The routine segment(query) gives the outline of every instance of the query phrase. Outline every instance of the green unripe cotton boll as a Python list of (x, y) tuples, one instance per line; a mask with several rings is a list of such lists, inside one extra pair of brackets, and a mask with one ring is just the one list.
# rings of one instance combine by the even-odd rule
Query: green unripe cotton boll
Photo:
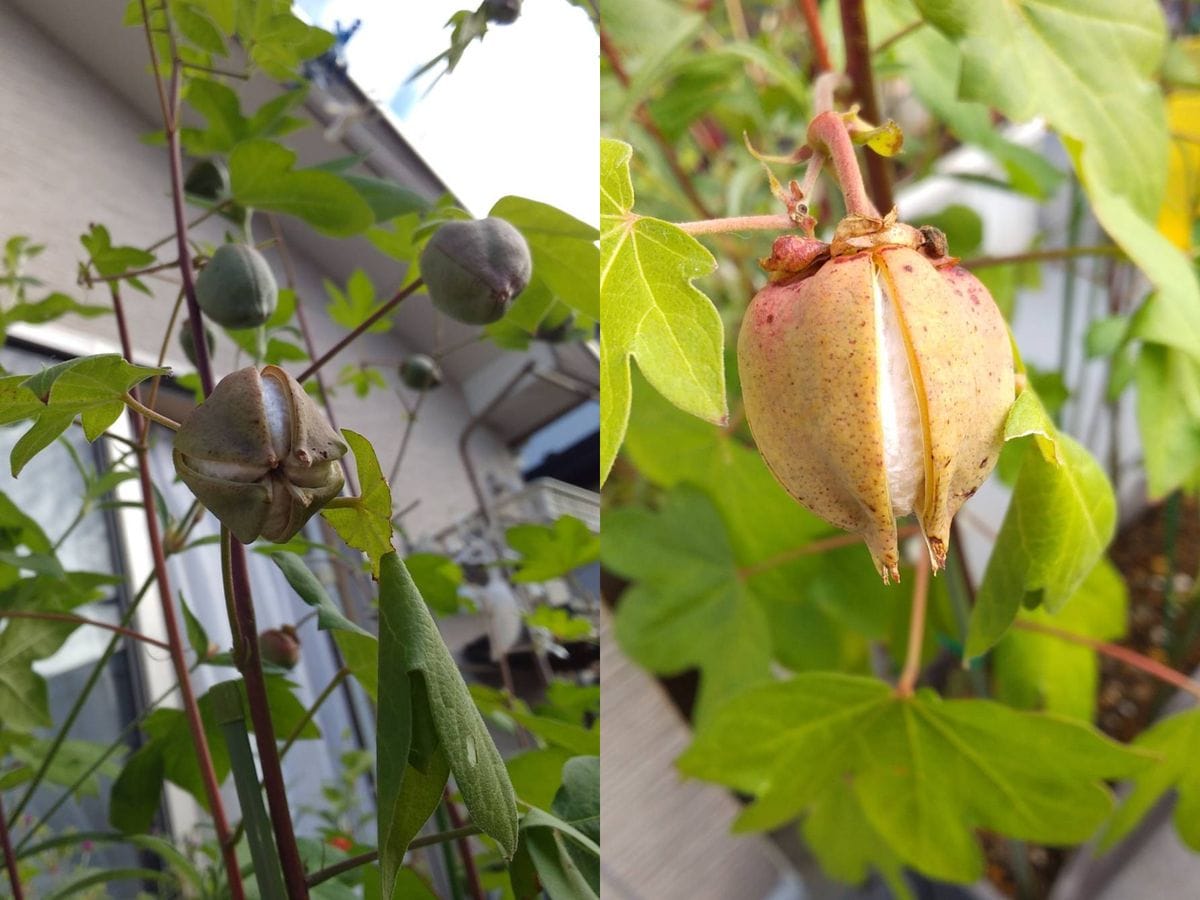
[(255, 248), (242, 244), (223, 244), (214, 254), (195, 282), (197, 301), (202, 311), (214, 322), (226, 328), (243, 329), (258, 327), (270, 318), (277, 306), (278, 290), (274, 276), (266, 260)]
[(187, 193), (214, 202), (223, 198), (228, 194), (229, 174), (226, 166), (220, 159), (200, 160), (192, 166), (185, 179), (184, 188)]
[(414, 354), (403, 361), (399, 369), (399, 375), (404, 384), (411, 389), (420, 391), (429, 390), (437, 387), (442, 383), (443, 377), (441, 368), (435, 360), (425, 354)]
[(510, 24), (516, 21), (520, 14), (521, 8), (521, 0), (485, 0), (484, 5), (489, 22), (502, 25)]
[[(189, 318), (183, 318), (179, 338), (179, 342), (187, 359), (191, 362), (193, 366), (198, 365), (191, 326)], [(207, 352), (210, 358), (214, 350), (215, 336), (213, 332), (205, 323), (203, 327)]]
[(527, 286), (532, 272), (532, 262), (528, 245), (519, 231), (508, 222), (497, 218), (486, 218), (481, 220), (448, 222), (440, 227), (424, 248), (420, 260), (421, 274), (434, 305), (445, 314), (466, 324), (487, 324), (501, 319), (511, 303)]
[(539, 324), (534, 334), (535, 339), (548, 343), (562, 343), (571, 337), (575, 320), (575, 313), (569, 313), (564, 319), (554, 325), (549, 325), (544, 322)]

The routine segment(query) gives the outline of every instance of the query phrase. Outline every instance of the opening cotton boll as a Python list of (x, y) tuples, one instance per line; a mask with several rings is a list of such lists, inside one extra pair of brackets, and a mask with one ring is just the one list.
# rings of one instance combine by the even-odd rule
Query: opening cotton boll
[(263, 396), (263, 406), (273, 453), (278, 460), (283, 460), (291, 450), (291, 427), (288, 395), (283, 384), (271, 377), (265, 377), (261, 380)]
[(876, 335), (878, 382), (877, 399), (883, 434), (883, 445), (889, 495), (895, 516), (899, 517), (916, 512), (923, 502), (924, 472), (924, 450), (921, 418), (903, 333), (894, 302), (880, 278), (878, 270), (872, 269), (872, 286)]

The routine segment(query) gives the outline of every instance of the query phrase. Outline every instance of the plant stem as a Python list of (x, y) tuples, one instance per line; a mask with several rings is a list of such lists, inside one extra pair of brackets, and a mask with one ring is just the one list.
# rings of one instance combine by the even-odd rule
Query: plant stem
[(905, 662), (896, 686), (895, 693), (899, 698), (912, 696), (919, 674), (922, 648), (924, 636), (931, 562), (925, 554), (921, 552), (915, 568), (915, 579)]
[(871, 50), (872, 55), (877, 55), (885, 52), (904, 38), (917, 31), (926, 24), (923, 19), (919, 19), (905, 26), (882, 41)]
[[(379, 855), (378, 850), (371, 850), (346, 859), (326, 868), (317, 871), (308, 876), (307, 883), (310, 888), (359, 867), (376, 861)], [(474, 825), (464, 825), (463, 827), (415, 838), (409, 845), (410, 850), (463, 838), (481, 833), (481, 829)]]
[(2, 849), (4, 861), (8, 874), (8, 878), (13, 894), (13, 900), (23, 900), (24, 896), (17, 866), (17, 862), (11, 841), (2, 799), (2, 793), (0, 793), (0, 845)]
[(808, 141), (815, 151), (828, 157), (833, 164), (835, 176), (844, 196), (847, 213), (879, 219), (880, 213), (867, 195), (852, 142), (842, 117), (837, 112), (828, 111), (817, 114), (808, 127)]
[(1200, 699), (1200, 684), (1186, 675), (1132, 649), (1065, 630), (1045, 623), (1022, 619), (1018, 619), (1013, 624), (1014, 628), (1045, 634), (1072, 643), (1083, 646), (1145, 672), (1167, 683)]
[(262, 668), (261, 658), (256, 637), (258, 632), (250, 585), (245, 548), (240, 542), (231, 541), (230, 562), (234, 609), (242, 637), (243, 654), (234, 656), (245, 682), (247, 700), (255, 733), (263, 784), (266, 794), (284, 878), (291, 900), (304, 900), (308, 897), (303, 864), (295, 838)]
[(168, 644), (132, 629), (102, 621), (66, 613), (61, 613), (46, 611), (16, 610), (0, 611), (0, 620), (7, 619), (26, 619), (67, 622), (95, 627), (110, 631), (118, 635), (127, 637), (166, 650), (170, 649)]
[(804, 17), (807, 28), (809, 33), (816, 64), (816, 69), (820, 72), (832, 71), (833, 67), (821, 24), (817, 0), (799, 0), (798, 4)]
[(129, 393), (126, 393), (122, 399), (125, 404), (145, 418), (156, 422), (176, 432), (181, 428), (180, 424), (171, 419), (144, 405)]
[(388, 477), (389, 487), (394, 487), (404, 457), (421, 407), (428, 391), (421, 391), (418, 395), (417, 399), (411, 410), (407, 410), (408, 418), (398, 451)]
[(1105, 245), (1077, 246), (1036, 250), (1004, 256), (988, 257), (978, 257), (960, 262), (961, 267), (971, 270), (996, 266), (1071, 259), (1076, 257), (1100, 255), (1125, 258), (1124, 251), (1116, 245), (1109, 244)]
[(302, 731), (315, 716), (322, 705), (339, 685), (350, 675), (349, 667), (343, 665), (307, 710), (302, 718), (294, 727), (286, 739), (279, 753), (281, 759), (285, 756), (290, 748), (298, 739)]
[(302, 372), (297, 378), (298, 382), (303, 382), (319, 371), (322, 366), (360, 335), (365, 332), (374, 324), (390, 312), (409, 296), (423, 286), (423, 281), (419, 278), (399, 291), (389, 300)]
[(775, 231), (796, 229), (796, 222), (786, 214), (772, 214), (723, 218), (675, 223), (678, 228), (688, 234), (695, 235), (758, 230), (766, 230)]
[(93, 283), (117, 281), (174, 268), (178, 265), (178, 259), (169, 262), (157, 264), (146, 268), (128, 271), (110, 276), (92, 276), (86, 273), (82, 277), (86, 277), (89, 288)]
[[(636, 119), (659, 147), (672, 174), (687, 198), (704, 219), (715, 218), (697, 191), (690, 177), (683, 169), (674, 148), (658, 126), (644, 104), (639, 104), (634, 113)], [(631, 80), (623, 65), (619, 52), (604, 29), (599, 29), (599, 35), (601, 51), (609, 63), (615, 76), (622, 86), (628, 88)]]
[[(455, 840), (465, 871), (467, 884), (473, 900), (487, 900), (481, 885), (478, 871), (471, 850), (468, 836), (462, 835)], [(461, 831), (464, 827), (464, 821), (450, 795), (449, 787), (444, 794), (443, 803), (455, 831)]]
[[(845, 50), (847, 74), (851, 81), (855, 98), (860, 104), (862, 116), (873, 125), (880, 125), (880, 113), (874, 84), (871, 53), (863, 0), (839, 0)], [(866, 152), (867, 167), (874, 197), (879, 207), (885, 210), (890, 210), (895, 206), (889, 164), (884, 157), (872, 152)]]
[[(197, 701), (191, 684), (175, 607), (158, 521), (147, 446), (142, 441), (137, 448), (138, 474), (148, 537), (170, 655), (179, 685), (183, 705), (218, 840), (221, 844), (223, 859), (229, 881), (232, 900), (244, 900), (245, 894), (233, 846), (225, 846), (230, 831)], [(118, 286), (111, 283), (110, 290), (123, 353), (127, 360), (132, 359), (132, 348)], [(130, 424), (135, 433), (139, 427), (136, 414), (130, 409)]]
[[(744, 581), (777, 567), (801, 558), (861, 543), (861, 537), (855, 534), (839, 534), (815, 541), (811, 541), (778, 553), (750, 566), (738, 569), (738, 577)], [(898, 538), (902, 540), (918, 532), (916, 526), (908, 526), (898, 530)]]

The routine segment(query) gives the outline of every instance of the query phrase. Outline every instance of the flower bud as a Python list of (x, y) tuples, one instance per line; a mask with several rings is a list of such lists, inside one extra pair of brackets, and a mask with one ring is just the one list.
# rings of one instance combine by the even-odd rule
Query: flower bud
[(827, 260), (810, 239), (781, 238), (765, 266), (774, 279), (756, 295), (745, 316), (737, 350), (747, 420), (764, 460), (785, 489), (816, 514), (863, 537), (884, 582), (899, 578), (896, 518), (913, 514), (926, 538), (935, 571), (944, 565), (952, 516), (983, 482), (999, 458), (1005, 416), (1014, 398), (1013, 355), (1005, 321), (985, 287), (924, 233), (895, 221), (894, 213), (881, 221), (851, 215), (839, 225)]
[(279, 543), (292, 538), (315, 513), (340, 493), (344, 480), (338, 460), (349, 450), (295, 378), (276, 366), (266, 366), (261, 373), (252, 366), (232, 373), (219, 382), (207, 400), (191, 412), (176, 435), (173, 456), (177, 473), (197, 498), (244, 544), (261, 537)]
[(260, 653), (263, 660), (286, 669), (293, 669), (299, 661), (301, 644), (295, 628), (291, 625), (284, 625), (280, 628), (267, 630), (260, 633), (258, 640)]

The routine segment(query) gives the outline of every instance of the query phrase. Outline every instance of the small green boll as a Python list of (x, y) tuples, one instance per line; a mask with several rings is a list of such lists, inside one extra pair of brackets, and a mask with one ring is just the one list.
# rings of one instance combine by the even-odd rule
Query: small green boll
[(229, 194), (229, 172), (224, 162), (219, 159), (204, 159), (195, 163), (189, 171), (184, 182), (185, 192), (199, 198), (214, 202), (224, 199)]
[[(183, 318), (179, 335), (179, 342), (186, 357), (194, 367), (198, 365), (190, 319)], [(215, 334), (205, 323), (203, 327), (205, 337), (205, 341), (208, 357), (212, 356), (215, 344)]]
[(442, 384), (443, 376), (441, 368), (437, 361), (424, 354), (414, 354), (403, 361), (399, 368), (399, 375), (403, 383), (411, 389), (419, 391), (431, 390)]
[(219, 247), (197, 278), (195, 284), (197, 301), (203, 313), (215, 323), (229, 329), (246, 329), (260, 326), (270, 319), (276, 308), (278, 300), (278, 290), (275, 278), (265, 258), (253, 247), (243, 244), (225, 244)]
[(497, 321), (504, 316), (512, 302), (527, 286), (532, 273), (532, 261), (528, 245), (519, 231), (507, 221), (491, 217), (480, 220), (447, 222), (437, 230), (422, 252), (420, 260), (421, 274), (434, 305), (445, 314), (466, 324), (486, 324)]

